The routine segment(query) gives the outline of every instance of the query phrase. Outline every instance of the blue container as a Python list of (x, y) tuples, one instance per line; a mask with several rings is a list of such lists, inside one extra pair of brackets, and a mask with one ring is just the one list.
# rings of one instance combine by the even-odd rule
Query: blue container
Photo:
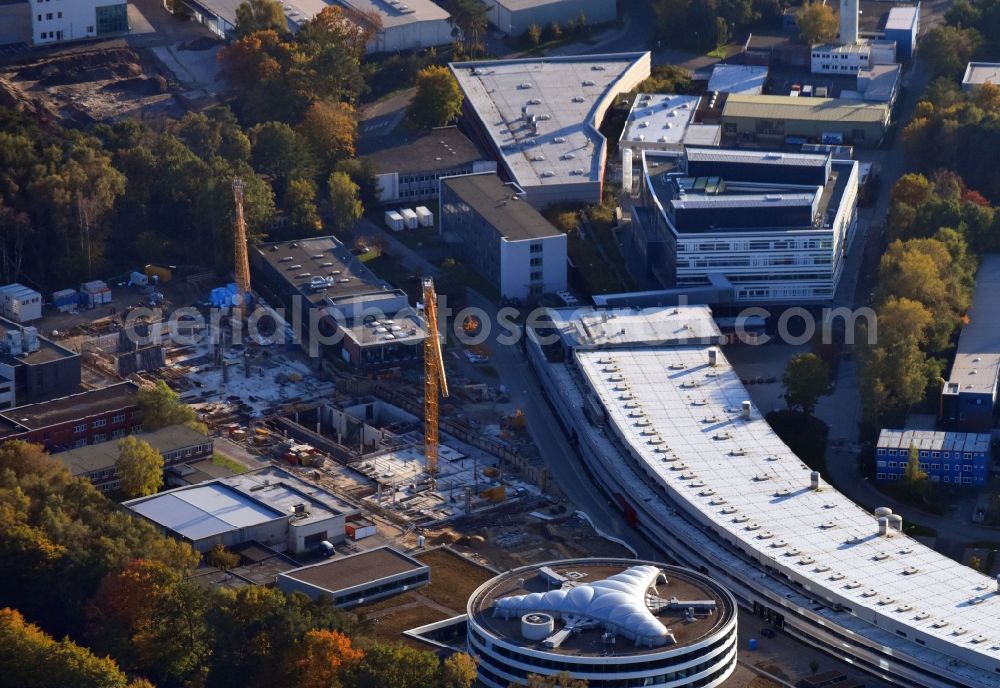
[(758, 640), (755, 638), (750, 638), (748, 641), (748, 650), (752, 651), (756, 651), (758, 646)]

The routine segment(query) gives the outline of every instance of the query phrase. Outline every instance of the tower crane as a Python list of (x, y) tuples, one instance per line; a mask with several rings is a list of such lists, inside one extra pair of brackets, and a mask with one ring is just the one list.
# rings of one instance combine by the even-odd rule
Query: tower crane
[(424, 417), (425, 471), (432, 476), (436, 474), (439, 449), (439, 395), (445, 398), (449, 396), (437, 319), (437, 295), (432, 277), (422, 279), (424, 311), (428, 334), (424, 342), (424, 371), (425, 377), (424, 400)]
[(247, 242), (247, 235), (243, 207), (243, 197), (244, 187), (242, 179), (237, 177), (233, 179), (232, 185), (234, 196), (236, 216), (234, 227), (234, 242), (235, 280), (239, 293), (241, 307), (245, 309), (248, 303), (247, 298), (250, 292), (250, 273)]

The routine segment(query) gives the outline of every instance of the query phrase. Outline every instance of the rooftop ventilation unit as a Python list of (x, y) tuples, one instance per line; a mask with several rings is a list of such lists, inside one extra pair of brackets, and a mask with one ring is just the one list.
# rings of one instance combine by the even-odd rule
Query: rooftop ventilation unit
[(596, 85), (594, 81), (589, 79), (582, 82), (582, 85), (586, 87), (588, 86), (592, 86)]
[(557, 136), (552, 140), (556, 143), (564, 143), (566, 142), (566, 138), (561, 136)]

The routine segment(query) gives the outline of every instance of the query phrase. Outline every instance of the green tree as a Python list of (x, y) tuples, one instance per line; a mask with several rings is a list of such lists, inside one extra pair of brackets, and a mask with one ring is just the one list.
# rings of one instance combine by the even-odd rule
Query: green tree
[(921, 40), (920, 47), (921, 58), (930, 70), (933, 76), (958, 77), (975, 54), (982, 42), (982, 36), (973, 28), (962, 29), (950, 26), (937, 26), (925, 33)]
[(67, 638), (58, 642), (33, 624), (27, 623), (21, 613), (9, 608), (0, 609), (0, 664), (3, 668), (3, 685), (21, 688), (48, 688), (53, 685), (68, 688), (127, 688), (127, 678), (112, 658), (98, 658), (87, 649), (77, 645)]
[(359, 197), (364, 207), (372, 207), (380, 203), (381, 190), (377, 176), (377, 171), (372, 161), (367, 158), (355, 158), (342, 161), (337, 165), (337, 170), (348, 174), (353, 182), (359, 187)]
[(354, 157), (357, 137), (357, 123), (354, 108), (346, 103), (329, 104), (318, 100), (310, 105), (299, 127), (299, 131), (311, 147), (314, 154), (323, 161), (325, 170), (332, 170), (339, 161)]
[(412, 120), (420, 126), (428, 128), (443, 126), (455, 120), (461, 114), (464, 97), (459, 84), (447, 67), (439, 66), (431, 66), (422, 70), (417, 76), (416, 93), (408, 109), (408, 114)]
[(128, 436), (118, 442), (119, 454), (116, 465), (123, 493), (130, 498), (146, 496), (156, 493), (163, 484), (164, 480), (163, 472), (164, 462), (162, 455), (149, 443), (134, 436)]
[(240, 555), (227, 549), (221, 544), (216, 544), (209, 552), (205, 554), (205, 562), (221, 570), (224, 570), (238, 566), (240, 561)]
[(907, 465), (904, 471), (904, 482), (911, 488), (927, 480), (928, 476), (926, 472), (921, 468), (919, 458), (919, 450), (915, 445), (911, 445), (909, 449)]
[(322, 228), (322, 223), (317, 210), (316, 203), (317, 188), (315, 183), (310, 179), (292, 179), (285, 194), (284, 204), (289, 223), (297, 234), (319, 232)]
[(818, 2), (806, 2), (796, 17), (796, 22), (801, 40), (805, 43), (811, 45), (831, 40), (837, 36), (839, 21), (831, 6)]
[(438, 685), (439, 679), (439, 661), (434, 653), (399, 644), (376, 643), (365, 649), (365, 660), (359, 664), (351, 677), (350, 683), (357, 688), (382, 688), (387, 685), (396, 688), (422, 688)]
[(786, 389), (785, 396), (789, 408), (800, 407), (805, 415), (812, 415), (819, 397), (829, 394), (832, 390), (830, 379), (830, 369), (826, 362), (814, 353), (803, 353), (795, 356), (790, 360), (783, 377), (783, 383)]
[(475, 683), (477, 676), (477, 659), (469, 654), (459, 652), (451, 655), (443, 662), (441, 670), (442, 676), (442, 688), (470, 688)]
[(529, 42), (532, 46), (536, 46), (541, 42), (542, 30), (538, 24), (531, 24), (526, 31), (526, 36)]
[(284, 122), (268, 122), (251, 128), (252, 151), (251, 160), (254, 167), (260, 173), (272, 176), (283, 186), (291, 177), (310, 178), (317, 174), (317, 161), (308, 144), (297, 131)]
[(574, 679), (568, 672), (564, 671), (556, 675), (550, 675), (544, 676), (536, 674), (528, 674), (527, 679), (526, 688), (587, 688), (589, 682), (584, 679)]
[(143, 427), (148, 430), (154, 430), (178, 424), (192, 425), (198, 423), (197, 416), (193, 408), (180, 401), (178, 394), (171, 389), (163, 380), (159, 380), (155, 385), (141, 388), (138, 395), (138, 404), (142, 419)]
[(438, 3), (451, 15), (448, 20), (452, 27), (452, 34), (464, 47), (464, 52), (473, 57), (482, 48), (488, 25), (488, 6), (478, 0), (442, 0)]
[(677, 65), (668, 64), (654, 66), (650, 76), (635, 89), (637, 93), (685, 94), (692, 92), (692, 80), (691, 73), (686, 69)]
[(352, 230), (363, 214), (363, 207), (359, 198), (359, 188), (345, 172), (335, 171), (329, 176), (328, 187), (331, 213), (336, 230), (341, 233)]
[(236, 32), (239, 37), (243, 37), (261, 30), (274, 30), (280, 33), (288, 32), (288, 26), (282, 5), (278, 0), (245, 0), (236, 9)]

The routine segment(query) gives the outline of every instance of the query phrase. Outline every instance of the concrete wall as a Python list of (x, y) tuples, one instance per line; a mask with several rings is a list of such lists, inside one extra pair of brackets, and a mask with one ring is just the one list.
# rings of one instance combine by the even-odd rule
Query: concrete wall
[(289, 523), (288, 542), (288, 549), (293, 553), (301, 553), (317, 547), (318, 543), (307, 546), (305, 541), (307, 537), (318, 534), (323, 536), (319, 540), (327, 540), (335, 544), (345, 541), (345, 514), (337, 514), (323, 520), (301, 524), (292, 519)]
[(453, 43), (454, 39), (451, 33), (452, 28), (447, 20), (433, 20), (416, 22), (387, 28), (373, 38), (367, 47), (367, 53), (388, 52), (395, 52), (407, 50), (414, 50)]
[[(501, 279), (500, 290), (502, 298), (513, 298), (525, 300), (535, 299), (545, 292), (549, 294), (566, 289), (567, 271), (567, 236), (561, 234), (543, 239), (516, 241), (502, 241), (500, 247)], [(531, 245), (541, 244), (541, 251), (531, 253)], [(532, 265), (533, 259), (540, 259), (540, 265)], [(532, 279), (532, 273), (541, 278)]]

